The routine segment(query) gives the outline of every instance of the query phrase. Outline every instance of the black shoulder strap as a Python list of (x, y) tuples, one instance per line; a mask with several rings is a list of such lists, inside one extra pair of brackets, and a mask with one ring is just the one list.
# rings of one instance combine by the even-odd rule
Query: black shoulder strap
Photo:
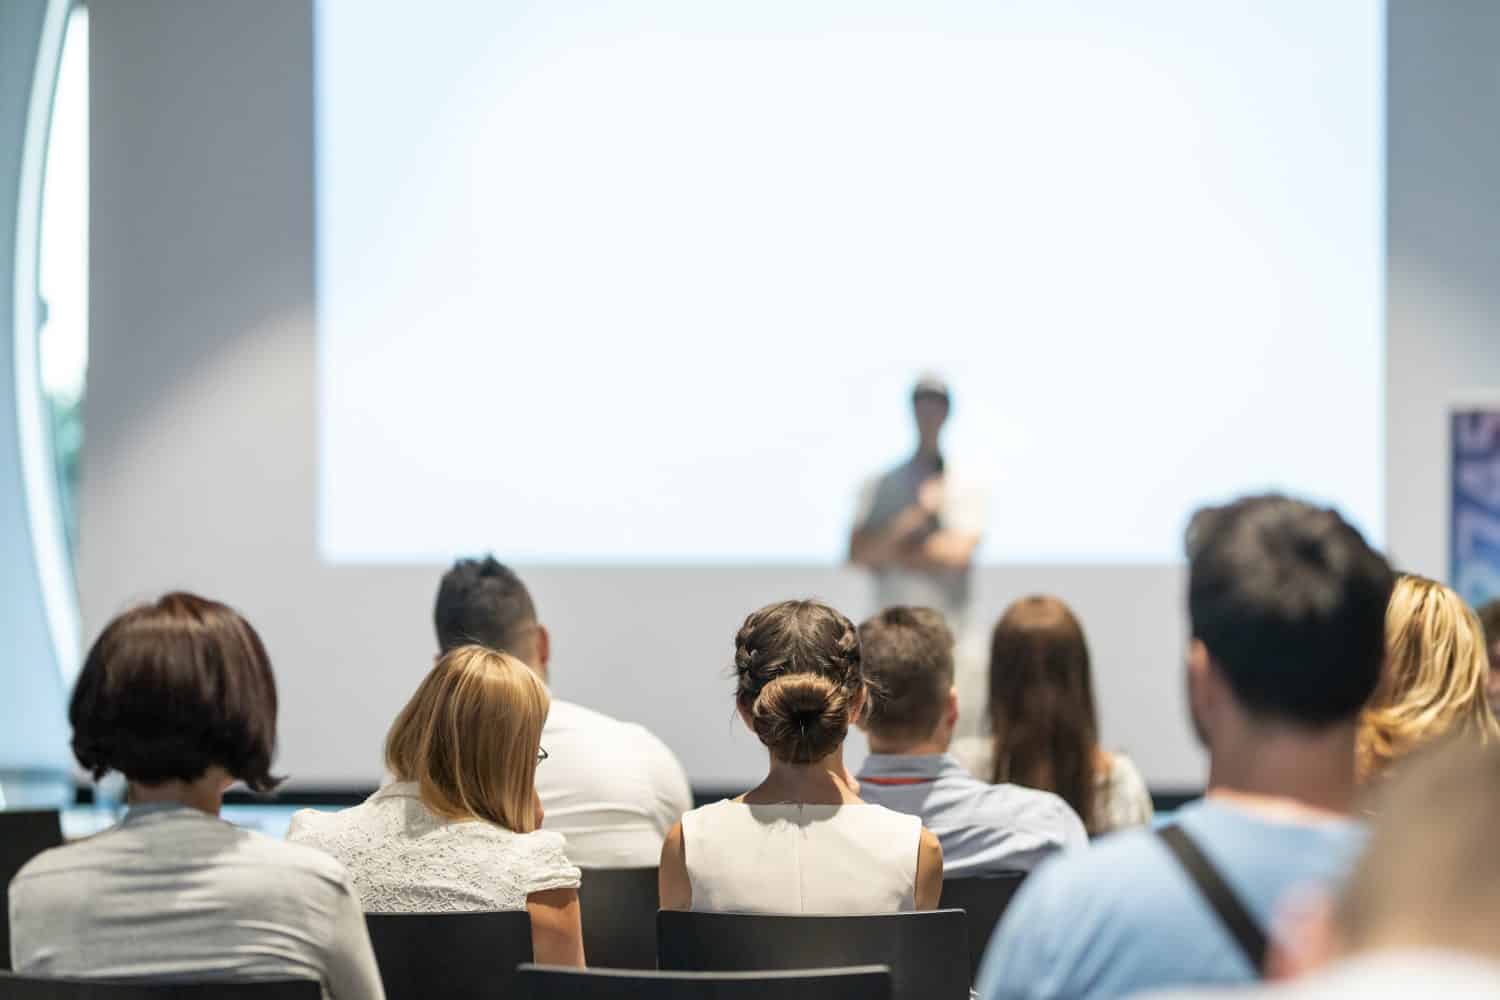
[(1158, 835), (1190, 877), (1249, 961), (1258, 978), (1263, 974), (1268, 947), (1267, 937), (1254, 918), (1194, 841), (1180, 826), (1174, 824), (1158, 829)]

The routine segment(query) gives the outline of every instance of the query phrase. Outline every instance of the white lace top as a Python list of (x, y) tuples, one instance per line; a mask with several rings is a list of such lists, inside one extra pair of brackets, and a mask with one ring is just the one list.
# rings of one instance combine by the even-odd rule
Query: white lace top
[(293, 816), (287, 840), (325, 850), (346, 867), (364, 911), (381, 913), (522, 910), (530, 893), (580, 886), (580, 871), (565, 857), (563, 836), (546, 830), (520, 834), (480, 820), (452, 822), (433, 815), (422, 802), (414, 783), (392, 783), (359, 805), (333, 814), (304, 809)]

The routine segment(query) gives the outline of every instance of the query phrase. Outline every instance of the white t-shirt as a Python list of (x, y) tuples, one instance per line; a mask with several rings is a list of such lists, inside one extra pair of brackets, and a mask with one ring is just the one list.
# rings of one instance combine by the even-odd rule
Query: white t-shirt
[[(883, 608), (899, 605), (931, 607), (944, 613), (955, 632), (962, 629), (970, 598), (970, 571), (966, 569), (930, 571), (917, 571), (896, 567), (875, 570), (876, 606)], [(934, 472), (914, 458), (867, 480), (861, 488), (854, 520), (856, 530), (877, 530), (917, 501), (921, 486)], [(956, 470), (947, 462), (942, 473), (944, 487), (942, 507), (920, 535), (946, 530), (981, 536), (984, 529), (988, 494), (984, 487)]]
[(459, 912), (525, 909), (530, 893), (580, 886), (580, 874), (565, 855), (562, 836), (544, 831), (517, 833), (482, 820), (448, 821), (434, 815), (421, 801), (416, 783), (398, 782), (381, 789), (360, 805), (332, 814), (303, 809), (293, 816), (287, 840), (321, 850), (345, 865), (364, 911), (378, 913)]
[(683, 843), (694, 911), (829, 914), (871, 914), (914, 910), (916, 872), (922, 827), (920, 818), (871, 804), (819, 805), (800, 804), (752, 805), (726, 800), (691, 811), (683, 816)]
[(544, 810), (543, 829), (564, 835), (569, 859), (584, 868), (657, 867), (666, 835), (683, 814), (692, 808), (692, 791), (680, 762), (659, 738), (640, 725), (623, 722), (573, 703), (554, 698), (540, 742), (550, 755), (537, 769), (536, 785)]

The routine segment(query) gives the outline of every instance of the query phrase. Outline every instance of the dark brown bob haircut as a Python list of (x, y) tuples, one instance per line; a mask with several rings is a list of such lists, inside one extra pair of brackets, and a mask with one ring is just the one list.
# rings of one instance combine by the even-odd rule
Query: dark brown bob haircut
[(216, 764), (258, 793), (270, 792), (281, 781), (270, 773), (276, 738), (277, 696), (269, 659), (260, 637), (247, 621), (227, 605), (179, 591), (123, 613), (110, 622), (90, 649), (72, 695), (69, 711), (73, 751), (80, 764), (98, 779), (113, 769), (137, 784), (158, 785), (172, 780), (195, 781)]

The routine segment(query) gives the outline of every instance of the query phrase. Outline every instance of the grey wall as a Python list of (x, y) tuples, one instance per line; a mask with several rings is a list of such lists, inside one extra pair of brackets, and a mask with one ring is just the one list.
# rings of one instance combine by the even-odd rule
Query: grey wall
[[(283, 763), (301, 783), (368, 783), (376, 778), (380, 733), (432, 656), (426, 616), (439, 567), (327, 567), (315, 554), (316, 446), (311, 15), (306, 0), (245, 4), (227, 0), (95, 0), (92, 6), (93, 111), (92, 368), (86, 416), (81, 583), (86, 636), (126, 602), (176, 585), (201, 589), (239, 604), (265, 632), (283, 688)], [(1500, 386), (1491, 322), (1500, 240), (1500, 137), (1495, 59), (1500, 37), (1495, 4), (1391, 0), (1388, 538), (1403, 563), (1426, 572), (1444, 572), (1446, 470), (1443, 407), (1450, 394)], [(554, 686), (559, 694), (627, 714), (662, 731), (704, 783), (749, 777), (760, 762), (757, 748), (731, 725), (724, 669), (734, 628), (747, 608), (788, 593), (817, 593), (857, 614), (870, 609), (862, 579), (839, 570), (791, 567), (779, 570), (551, 569), (526, 572), (557, 641)], [(1202, 764), (1185, 725), (1178, 670), (1183, 635), (1179, 569), (1003, 567), (982, 572), (978, 603), (988, 617), (1022, 591), (1054, 590), (1078, 607), (1096, 651), (1106, 741), (1129, 749), (1159, 786), (1200, 781)]]
[[(21, 456), (22, 439), (17, 406), (17, 377), (36, 379), (36, 372), (18, 372), (14, 337), (35, 337), (35, 329), (16, 329), (16, 296), (37, 295), (35, 287), (18, 288), (12, 278), (16, 266), (18, 212), (21, 196), (23, 143), (48, 4), (45, 0), (8, 0), (0, 6), (0, 555), (0, 738), (0, 779), (13, 802), (21, 800), (32, 778), (67, 771), (68, 759), (62, 687), (41, 588)], [(35, 232), (20, 234), (23, 245), (34, 246)]]
[(1410, 570), (1443, 578), (1448, 572), (1447, 542), (1449, 521), (1447, 408), (1455, 398), (1484, 397), (1500, 403), (1500, 5), (1490, 0), (1390, 0), (1388, 11), (1388, 242), (1387, 463), (1389, 543), (1394, 559)]

